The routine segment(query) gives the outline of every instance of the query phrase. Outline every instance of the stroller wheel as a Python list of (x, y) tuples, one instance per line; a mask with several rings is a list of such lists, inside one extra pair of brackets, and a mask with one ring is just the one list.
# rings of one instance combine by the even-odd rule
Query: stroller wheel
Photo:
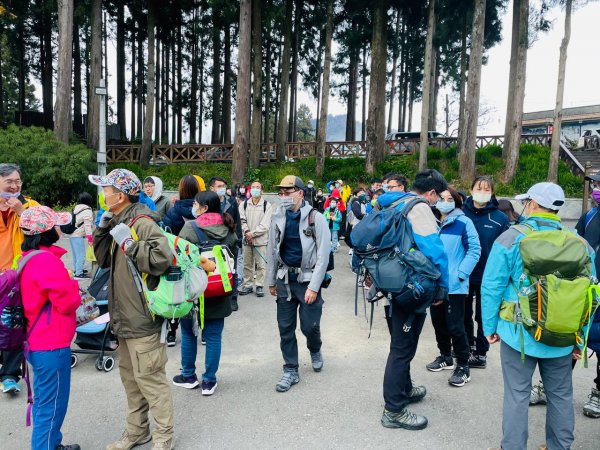
[(105, 372), (109, 372), (114, 368), (115, 362), (114, 358), (110, 356), (109, 357), (105, 357), (103, 363), (103, 369)]
[(76, 354), (72, 354), (71, 357), (71, 368), (73, 368), (77, 365), (78, 361), (78, 356)]
[(95, 367), (98, 371), (102, 371), (103, 369), (103, 360), (99, 358), (98, 358), (95, 363)]

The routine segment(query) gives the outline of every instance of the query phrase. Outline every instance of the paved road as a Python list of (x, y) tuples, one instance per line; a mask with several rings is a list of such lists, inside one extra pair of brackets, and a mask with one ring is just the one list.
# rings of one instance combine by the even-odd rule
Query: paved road
[[(300, 383), (282, 395), (273, 389), (280, 375), (282, 362), (279, 349), (274, 298), (240, 297), (240, 310), (226, 320), (218, 389), (213, 397), (202, 397), (200, 390), (173, 389), (176, 417), (176, 444), (178, 449), (298, 449), (303, 448), (326, 449), (481, 449), (498, 445), (501, 434), (502, 379), (497, 345), (490, 352), (487, 370), (472, 370), (472, 381), (461, 389), (447, 385), (448, 372), (430, 373), (424, 368), (437, 354), (431, 323), (427, 320), (413, 366), (413, 378), (427, 386), (428, 394), (424, 401), (413, 406), (416, 412), (427, 415), (430, 424), (426, 430), (414, 432), (384, 429), (379, 423), (383, 408), (382, 382), (389, 341), (381, 307), (376, 308), (373, 335), (367, 340), (368, 326), (363, 315), (354, 318), (352, 277), (347, 262), (347, 255), (343, 245), (336, 257), (337, 268), (331, 286), (324, 294), (326, 301), (322, 324), (325, 367), (321, 373), (313, 373), (303, 337), (299, 340), (301, 349)], [(106, 444), (119, 437), (124, 425), (126, 402), (117, 369), (109, 373), (95, 371), (93, 357), (83, 357), (72, 373), (71, 403), (63, 430), (65, 443), (78, 442), (84, 450), (103, 449)], [(25, 427), (25, 393), (15, 397), (0, 397), (0, 449), (27, 449), (30, 441), (30, 430)], [(594, 369), (575, 369), (576, 442), (573, 448), (589, 450), (600, 448), (600, 421), (583, 417), (581, 410), (592, 385)], [(544, 406), (530, 409), (530, 449), (544, 442)], [(177, 375), (180, 363), (180, 345), (169, 350), (168, 378)], [(204, 352), (200, 349), (198, 360), (201, 373)]]

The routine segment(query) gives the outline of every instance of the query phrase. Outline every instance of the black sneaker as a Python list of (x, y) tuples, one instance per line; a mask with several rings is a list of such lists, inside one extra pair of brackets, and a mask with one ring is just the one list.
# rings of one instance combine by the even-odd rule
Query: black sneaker
[(420, 401), (425, 397), (427, 392), (425, 386), (420, 385), (422, 386), (413, 386), (408, 396), (408, 399), (409, 403), (415, 403)]
[(174, 385), (188, 389), (192, 389), (197, 388), (200, 384), (198, 380), (196, 375), (188, 376), (190, 377), (185, 377), (181, 375), (178, 375), (173, 378), (173, 383)]
[(426, 365), (426, 369), (433, 372), (438, 372), (444, 370), (454, 370), (454, 360), (450, 357), (444, 355), (440, 355), (432, 362)]
[(458, 365), (454, 371), (452, 375), (448, 380), (449, 384), (456, 387), (461, 387), (471, 380), (470, 374), (470, 370), (468, 366), (464, 366)]
[(256, 297), (264, 297), (264, 288), (261, 286), (260, 286), (256, 288)]
[(384, 409), (381, 421), (382, 425), (387, 428), (401, 428), (409, 430), (421, 430), (427, 427), (428, 421), (426, 417), (418, 415), (405, 408), (400, 413), (394, 413)]
[(85, 280), (90, 279), (89, 275), (88, 275), (85, 273), (80, 273), (82, 274), (77, 274), (72, 277), (76, 280)]
[(238, 289), (238, 294), (242, 296), (247, 295), (253, 293), (253, 288), (251, 287), (247, 287), (249, 288), (243, 288), (239, 290)]
[(167, 333), (166, 342), (168, 347), (174, 347), (176, 344), (176, 334), (174, 331), (170, 331)]
[(486, 356), (480, 355), (473, 355), (473, 354), (469, 357), (468, 364), (469, 368), (485, 369), (486, 367)]
[(72, 444), (66, 445), (60, 444), (54, 449), (57, 450), (81, 450), (81, 449), (80, 445), (76, 444)]
[(232, 311), (238, 311), (239, 307), (238, 304), (237, 297), (232, 297), (231, 300), (231, 305)]

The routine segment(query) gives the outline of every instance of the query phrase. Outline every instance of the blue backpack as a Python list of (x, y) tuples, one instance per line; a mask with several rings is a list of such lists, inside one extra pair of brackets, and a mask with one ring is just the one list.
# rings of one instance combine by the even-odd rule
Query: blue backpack
[[(396, 201), (386, 208), (378, 210), (378, 204), (374, 213), (365, 217), (352, 229), (351, 236), (355, 253), (361, 260), (361, 271), (372, 280), (377, 289), (386, 295), (390, 293), (394, 303), (408, 312), (424, 312), (434, 300), (441, 274), (435, 266), (417, 247), (414, 241), (412, 229), (406, 216), (414, 206), (425, 201), (417, 196), (408, 200), (404, 198)], [(397, 208), (403, 203), (403, 207)]]

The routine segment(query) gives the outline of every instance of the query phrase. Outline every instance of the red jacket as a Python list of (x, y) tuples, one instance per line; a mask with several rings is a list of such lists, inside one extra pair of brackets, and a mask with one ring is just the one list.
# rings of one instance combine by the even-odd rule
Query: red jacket
[[(76, 329), (76, 311), (81, 303), (81, 299), (77, 281), (71, 279), (68, 272), (60, 258), (66, 253), (65, 249), (54, 245), (50, 247), (40, 247), (44, 252), (34, 256), (29, 260), (21, 273), (20, 282), (25, 317), (27, 321), (27, 332), (31, 333), (28, 339), (31, 351), (46, 351), (70, 347)], [(42, 313), (32, 332), (31, 328), (47, 300), (51, 307)]]
[(331, 199), (337, 199), (337, 209), (341, 212), (345, 212), (346, 210), (346, 206), (344, 202), (341, 198), (341, 197), (340, 193), (338, 189), (334, 189), (331, 194), (326, 200), (324, 206), (325, 210), (327, 207), (328, 209)]

